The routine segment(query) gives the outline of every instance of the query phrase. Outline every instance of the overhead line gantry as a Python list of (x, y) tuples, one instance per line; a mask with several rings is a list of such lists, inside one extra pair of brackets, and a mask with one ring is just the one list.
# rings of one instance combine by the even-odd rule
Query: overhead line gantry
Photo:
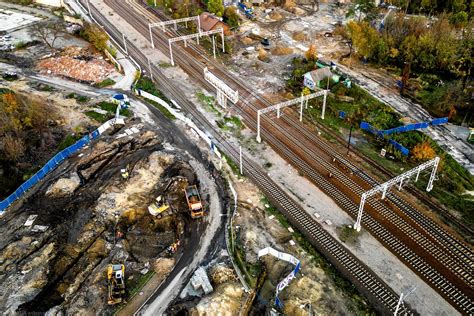
[(302, 95), (301, 97), (290, 100), (262, 109), (257, 110), (257, 135), (256, 139), (259, 143), (261, 142), (260, 127), (260, 118), (261, 114), (264, 114), (276, 110), (277, 112), (277, 118), (280, 118), (280, 109), (293, 105), (300, 103), (300, 121), (302, 121), (303, 107), (307, 108), (308, 100), (321, 96), (324, 96), (323, 105), (323, 111), (322, 118), (324, 118), (324, 111), (326, 104), (327, 90), (323, 90), (307, 95)]

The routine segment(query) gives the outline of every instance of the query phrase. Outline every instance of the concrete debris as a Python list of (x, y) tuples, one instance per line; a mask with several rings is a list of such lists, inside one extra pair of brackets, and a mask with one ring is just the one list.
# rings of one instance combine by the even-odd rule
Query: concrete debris
[(46, 232), (44, 231), (48, 230), (49, 226), (39, 225), (34, 225), (32, 229), (30, 230), (33, 232)]
[(50, 186), (46, 192), (47, 197), (48, 196), (55, 197), (61, 197), (69, 195), (73, 193), (80, 185), (80, 179), (77, 173), (73, 172), (69, 178), (62, 178), (58, 179), (55, 183)]
[(25, 226), (29, 227), (32, 226), (33, 222), (35, 221), (38, 216), (39, 215), (30, 215), (27, 219), (27, 220), (24, 225)]
[(201, 287), (204, 292), (205, 296), (213, 292), (213, 288), (210, 282), (206, 272), (203, 267), (199, 267), (195, 272), (192, 278), (191, 279), (191, 285), (193, 286), (194, 290), (198, 291)]

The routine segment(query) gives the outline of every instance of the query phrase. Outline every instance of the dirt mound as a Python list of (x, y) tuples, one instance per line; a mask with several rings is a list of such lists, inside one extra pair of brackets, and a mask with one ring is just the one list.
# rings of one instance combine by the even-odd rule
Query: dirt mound
[(199, 303), (194, 309), (190, 310), (189, 314), (197, 316), (198, 315), (219, 315), (223, 314), (228, 315), (238, 315), (241, 305), (241, 300), (244, 293), (240, 284), (238, 283), (227, 283), (218, 287), (212, 295), (204, 298)]
[(289, 47), (277, 47), (271, 50), (272, 55), (279, 56), (289, 55), (293, 53), (293, 48)]
[(296, 5), (295, 0), (285, 0), (283, 4), (283, 8), (288, 9), (286, 10), (294, 8)]
[(260, 61), (264, 61), (264, 62), (268, 61), (269, 57), (268, 56), (267, 50), (266, 52), (264, 49), (259, 49), (258, 53), (258, 57), (257, 57)]
[(155, 262), (154, 266), (154, 270), (157, 274), (161, 275), (165, 275), (169, 273), (173, 267), (175, 263), (175, 259), (173, 258), (158, 258)]
[(234, 272), (233, 269), (227, 267), (222, 265), (216, 265), (212, 270), (210, 274), (212, 282), (217, 285), (233, 280), (237, 280)]
[(270, 14), (269, 15), (272, 20), (278, 21), (282, 19), (283, 19), (283, 17), (279, 12), (275, 11), (274, 11)]
[(292, 34), (292, 38), (297, 41), (301, 41), (301, 42), (309, 40), (308, 39), (308, 37), (306, 33), (301, 31), (297, 31)]
[(254, 40), (250, 39), (252, 38), (247, 37), (243, 37), (241, 40), (241, 42), (245, 45), (251, 45), (253, 42), (254, 44)]

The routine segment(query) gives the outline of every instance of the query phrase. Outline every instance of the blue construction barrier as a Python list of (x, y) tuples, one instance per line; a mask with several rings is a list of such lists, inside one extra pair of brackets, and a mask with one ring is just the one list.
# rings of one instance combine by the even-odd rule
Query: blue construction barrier
[[(438, 125), (444, 124), (448, 122), (448, 117), (434, 119), (429, 122), (424, 122), (405, 125), (385, 130), (379, 130), (375, 128), (368, 123), (363, 121), (360, 124), (360, 128), (367, 131), (371, 132), (375, 135), (383, 138), (384, 136), (396, 133), (401, 133), (421, 129), (427, 128), (431, 125), (435, 126)], [(409, 155), (409, 150), (405, 147), (392, 139), (388, 139), (389, 143), (391, 144), (404, 155), (407, 156)]]
[(0, 202), (0, 214), (2, 214), (6, 208), (19, 198), (32, 187), (44, 178), (47, 174), (53, 170), (65, 160), (70, 157), (76, 153), (82, 148), (87, 145), (93, 140), (99, 137), (100, 135), (99, 129), (96, 129), (90, 134), (84, 136), (80, 139), (74, 144), (59, 152), (52, 158), (37, 172), (30, 178), (26, 181), (9, 196), (7, 198)]

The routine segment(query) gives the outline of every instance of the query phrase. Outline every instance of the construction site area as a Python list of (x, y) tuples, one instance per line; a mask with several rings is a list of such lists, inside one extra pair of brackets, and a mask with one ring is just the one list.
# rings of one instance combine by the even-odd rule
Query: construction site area
[[(344, 30), (349, 22), (367, 15), (348, 1), (274, 1), (222, 2), (222, 10), (213, 15), (213, 2), (198, 2), (76, 0), (57, 7), (42, 4), (22, 5), (0, 1), (0, 232), (3, 237), (0, 243), (0, 311), (5, 314), (90, 315), (470, 315), (474, 310), (471, 267), (473, 259), (471, 215), (473, 184), (469, 150), (464, 138), (465, 126), (454, 126), (450, 117), (433, 116), (400, 92), (401, 76), (389, 69), (378, 69), (355, 51)], [(396, 9), (381, 6), (372, 25), (379, 28)], [(414, 93), (414, 79), (407, 84), (406, 91)]]

